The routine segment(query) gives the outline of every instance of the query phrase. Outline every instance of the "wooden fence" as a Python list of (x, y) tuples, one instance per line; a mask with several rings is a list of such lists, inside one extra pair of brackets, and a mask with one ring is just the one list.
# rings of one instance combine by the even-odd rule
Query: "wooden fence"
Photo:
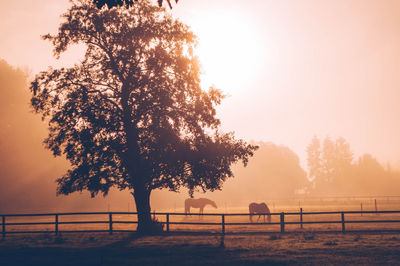
[[(347, 220), (345, 216), (357, 214), (363, 215), (368, 214), (380, 215), (381, 214), (400, 214), (400, 211), (346, 211), (324, 212), (303, 212), (302, 207), (299, 212), (291, 212), (271, 213), (271, 216), (279, 216), (279, 222), (226, 222), (226, 217), (243, 216), (249, 216), (249, 213), (207, 213), (203, 214), (165, 213), (152, 213), (152, 215), (159, 217), (165, 217), (162, 222), (165, 226), (166, 232), (171, 232), (170, 225), (211, 225), (220, 227), (220, 234), (226, 234), (226, 226), (249, 226), (272, 225), (278, 225), (282, 233), (286, 232), (285, 225), (298, 225), (299, 229), (303, 229), (305, 225), (314, 224), (341, 224), (341, 231), (346, 233), (346, 224), (355, 224), (368, 223), (372, 224), (385, 223), (395, 223), (400, 224), (400, 219)], [(135, 232), (135, 230), (119, 230), (113, 229), (113, 225), (120, 224), (137, 224), (137, 221), (119, 220), (113, 220), (113, 216), (118, 215), (137, 215), (137, 212), (81, 212), (77, 213), (54, 213), (32, 214), (0, 214), (1, 218), (2, 238), (8, 234), (25, 233), (55, 233), (56, 235), (62, 232), (109, 232), (110, 235), (114, 232)], [(185, 215), (206, 217), (207, 216), (220, 217), (220, 222), (204, 222), (200, 221), (192, 222), (172, 222), (170, 216), (183, 216)], [(59, 226), (67, 224), (105, 224), (108, 228), (105, 230), (59, 230)], [(60, 221), (60, 217), (73, 216), (84, 216), (100, 215), (106, 215), (107, 219), (103, 220), (77, 221)], [(27, 231), (17, 230), (7, 231), (7, 226), (20, 226), (22, 225), (28, 226), (39, 225), (49, 225), (53, 226), (54, 230), (31, 230)], [(52, 217), (53, 221), (39, 222), (24, 222), (6, 221), (13, 217), (27, 217), (26, 221), (31, 217)], [(304, 221), (304, 217), (310, 215), (338, 215), (339, 219), (335, 220), (313, 221)], [(285, 217), (291, 216), (298, 216), (298, 221), (285, 221)], [(400, 226), (399, 229), (393, 231), (400, 231)]]

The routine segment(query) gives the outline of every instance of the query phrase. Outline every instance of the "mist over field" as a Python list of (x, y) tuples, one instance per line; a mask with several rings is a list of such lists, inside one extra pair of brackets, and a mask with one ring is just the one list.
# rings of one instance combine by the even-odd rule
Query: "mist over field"
[[(200, 55), (207, 85), (214, 84), (228, 95), (217, 109), (224, 131), (235, 131), (236, 135), (259, 146), (246, 168), (239, 164), (233, 166), (234, 178), (228, 178), (220, 191), (208, 192), (195, 191), (194, 196), (211, 198), (221, 206), (216, 212), (231, 207), (246, 207), (249, 202), (301, 197), (340, 196), (397, 196), (400, 185), (399, 122), (400, 104), (398, 63), (400, 58), (399, 47), (399, 1), (386, 1), (378, 3), (373, 1), (305, 1), (301, 4), (290, 1), (269, 2), (259, 1), (246, 6), (239, 1), (198, 1), (186, 0), (168, 11), (189, 25), (199, 37)], [(56, 180), (64, 175), (70, 164), (63, 158), (55, 158), (42, 143), (48, 133), (46, 121), (41, 121), (40, 116), (33, 114), (29, 106), (31, 94), (27, 89), (32, 77), (50, 65), (61, 66), (74, 64), (82, 54), (82, 48), (74, 46), (58, 61), (54, 60), (49, 43), (40, 39), (40, 35), (55, 31), (60, 21), (59, 15), (70, 5), (65, 1), (42, 1), (37, 6), (28, 1), (6, 1), (0, 13), (0, 34), (5, 37), (0, 44), (0, 99), (0, 212), (89, 211), (135, 211), (134, 201), (130, 192), (112, 189), (105, 199), (100, 193), (93, 199), (88, 191), (76, 192), (66, 196), (56, 196)], [(188, 198), (188, 190), (182, 189), (180, 193), (156, 190), (152, 192), (151, 202), (152, 210), (171, 210), (182, 211), (184, 199)], [(253, 66), (248, 69), (234, 67), (240, 58), (240, 64)], [(235, 55), (236, 51), (247, 51), (247, 56)], [(222, 36), (217, 46), (214, 41)], [(203, 23), (206, 15), (209, 23)]]
[(352, 0), (171, 0), (3, 0), (0, 9), (0, 265), (298, 265), (398, 265), (400, 260), (400, 0)]
[[(68, 162), (62, 158), (56, 158), (44, 147), (43, 140), (46, 135), (46, 124), (38, 115), (34, 115), (29, 107), (29, 94), (27, 86), (27, 74), (3, 60), (0, 63), (0, 111), (1, 115), (0, 120), (0, 213), (82, 211), (136, 211), (130, 192), (113, 189), (106, 198), (100, 194), (92, 199), (87, 191), (73, 193), (68, 196), (56, 196), (56, 179), (62, 176), (68, 168)], [(195, 192), (194, 197), (208, 197), (215, 200), (220, 209), (207, 211), (223, 211), (230, 208), (247, 206), (249, 202), (257, 202), (288, 198), (303, 198), (318, 196), (368, 196), (397, 195), (397, 189), (400, 185), (400, 173), (388, 165), (382, 165), (372, 155), (366, 154), (358, 158), (353, 158), (350, 145), (345, 143), (343, 152), (332, 150), (332, 157), (339, 161), (340, 154), (349, 161), (334, 167), (330, 171), (340, 171), (329, 176), (312, 176), (309, 168), (302, 168), (299, 157), (288, 147), (267, 142), (257, 142), (258, 149), (246, 168), (240, 164), (234, 165), (235, 178), (229, 178), (223, 186), (222, 191), (208, 192), (204, 195), (201, 191)], [(160, 211), (164, 210), (183, 211), (183, 202), (188, 196), (188, 191), (184, 189), (179, 193), (156, 190), (151, 194), (152, 210)], [(337, 141), (328, 139), (328, 144), (340, 146)], [(320, 140), (321, 151), (324, 146), (324, 139)], [(312, 146), (311, 138), (308, 147)], [(346, 151), (351, 158), (345, 156)]]

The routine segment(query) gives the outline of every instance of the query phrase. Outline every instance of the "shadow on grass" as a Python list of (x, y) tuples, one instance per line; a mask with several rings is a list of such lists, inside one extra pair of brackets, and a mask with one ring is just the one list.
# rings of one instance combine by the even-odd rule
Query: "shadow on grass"
[(190, 265), (280, 265), (287, 264), (281, 261), (255, 261), (243, 260), (242, 256), (245, 250), (226, 250), (215, 244), (183, 244), (159, 245), (156, 240), (164, 237), (164, 235), (158, 235), (154, 242), (144, 246), (132, 244), (136, 240), (147, 237), (133, 233), (122, 239), (106, 245), (97, 247), (82, 248), (60, 247), (12, 247), (4, 246), (0, 247), (0, 265), (97, 265)]

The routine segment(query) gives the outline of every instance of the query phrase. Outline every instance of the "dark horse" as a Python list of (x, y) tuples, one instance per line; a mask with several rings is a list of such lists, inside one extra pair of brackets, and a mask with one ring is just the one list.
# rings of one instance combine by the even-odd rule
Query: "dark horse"
[(264, 221), (265, 223), (265, 215), (268, 215), (268, 222), (271, 222), (271, 216), (270, 211), (268, 207), (265, 203), (250, 203), (249, 206), (250, 221), (253, 222), (252, 217), (253, 215), (257, 214), (259, 215), (257, 221), (261, 218), (261, 214), (262, 215), (264, 216)]
[(207, 205), (210, 205), (214, 207), (215, 208), (217, 208), (217, 206), (215, 202), (211, 200), (204, 198), (195, 199), (191, 198), (189, 198), (185, 200), (185, 214), (191, 213), (190, 212), (190, 208), (200, 208), (200, 214), (203, 214), (204, 207)]

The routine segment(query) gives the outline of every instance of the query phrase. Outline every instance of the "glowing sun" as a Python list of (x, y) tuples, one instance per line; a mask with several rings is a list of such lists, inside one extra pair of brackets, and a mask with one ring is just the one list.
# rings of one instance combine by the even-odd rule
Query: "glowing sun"
[(214, 85), (228, 94), (233, 94), (239, 90), (245, 90), (247, 85), (255, 80), (253, 79), (260, 71), (263, 49), (257, 33), (257, 28), (252, 24), (250, 19), (239, 13), (234, 13), (227, 10), (222, 10), (218, 11), (208, 11), (198, 18), (193, 20), (192, 29), (199, 39), (199, 44), (196, 52), (201, 62), (203, 75), (202, 80), (203, 85), (207, 87)]

